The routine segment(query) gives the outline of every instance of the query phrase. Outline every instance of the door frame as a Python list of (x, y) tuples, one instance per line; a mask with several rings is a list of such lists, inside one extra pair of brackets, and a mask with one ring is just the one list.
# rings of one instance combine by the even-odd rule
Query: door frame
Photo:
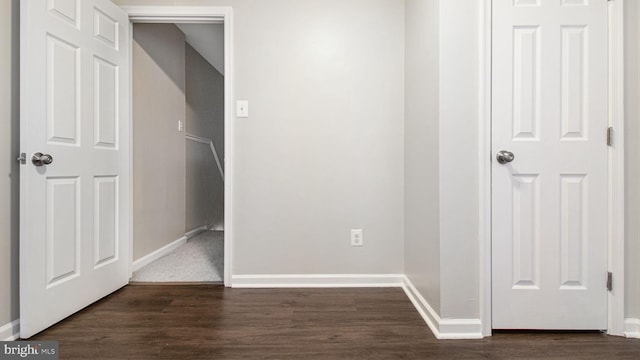
[[(608, 239), (608, 270), (614, 274), (613, 290), (608, 293), (608, 325), (607, 332), (611, 335), (624, 336), (624, 227), (625, 223), (624, 172), (624, 39), (623, 35), (624, 19), (623, 14), (624, 0), (608, 0), (609, 96), (608, 123), (614, 130), (614, 144), (608, 148), (608, 176), (609, 180), (608, 193), (609, 204)], [(479, 279), (480, 285), (479, 310), (483, 336), (492, 336), (492, 260), (491, 256), (492, 240), (492, 144), (491, 128), (492, 124), (492, 6), (493, 0), (483, 0), (479, 7), (479, 63), (479, 166), (479, 248), (480, 260)]]
[[(234, 131), (232, 118), (233, 114), (233, 101), (234, 97), (233, 86), (233, 7), (197, 6), (120, 6), (129, 15), (130, 27), (130, 47), (133, 42), (133, 23), (224, 23), (224, 58), (225, 62), (224, 69), (224, 84), (225, 100), (224, 123), (225, 129), (224, 139), (225, 157), (224, 162), (225, 168), (224, 191), (224, 286), (231, 287), (232, 274), (233, 234), (232, 230), (233, 220), (233, 177), (234, 173), (233, 160), (233, 138)], [(133, 247), (133, 197), (131, 195), (129, 225), (131, 242), (130, 246)], [(130, 173), (133, 174), (133, 144), (130, 145)], [(133, 195), (133, 175), (128, 185)], [(133, 96), (132, 79), (132, 74), (130, 80), (131, 96)], [(133, 118), (131, 114), (130, 128), (132, 132)], [(133, 262), (133, 255), (131, 255), (131, 265)]]

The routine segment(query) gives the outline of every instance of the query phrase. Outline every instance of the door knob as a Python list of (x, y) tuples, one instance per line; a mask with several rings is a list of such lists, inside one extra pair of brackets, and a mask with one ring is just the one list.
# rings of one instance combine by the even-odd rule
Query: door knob
[(32, 156), (32, 163), (36, 166), (42, 166), (51, 164), (53, 162), (53, 158), (51, 155), (38, 152)]
[(497, 161), (501, 164), (506, 164), (513, 161), (515, 159), (515, 155), (511, 152), (506, 150), (502, 150), (497, 153), (496, 157)]

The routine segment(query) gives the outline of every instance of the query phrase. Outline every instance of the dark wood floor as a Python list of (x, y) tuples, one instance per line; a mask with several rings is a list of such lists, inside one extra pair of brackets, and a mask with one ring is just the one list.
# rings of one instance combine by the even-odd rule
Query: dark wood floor
[(500, 333), (482, 340), (436, 340), (401, 289), (231, 289), (209, 285), (188, 286), (129, 286), (36, 336), (31, 340), (56, 340), (60, 342), (60, 359), (633, 359), (640, 360), (640, 340), (632, 340), (595, 333)]

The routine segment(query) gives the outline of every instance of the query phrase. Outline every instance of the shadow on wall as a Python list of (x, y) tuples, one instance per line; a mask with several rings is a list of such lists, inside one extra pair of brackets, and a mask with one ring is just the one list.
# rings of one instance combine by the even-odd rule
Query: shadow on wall
[[(166, 56), (166, 47), (163, 46), (163, 38), (156, 35), (156, 33), (152, 29), (159, 24), (149, 23), (136, 23), (134, 27), (133, 27), (135, 35), (134, 41), (149, 57), (164, 72), (181, 91), (184, 95), (185, 92), (184, 79), (175, 78), (176, 71), (172, 70), (179, 66), (180, 64), (173, 63), (174, 57)], [(146, 27), (152, 30), (141, 31)], [(135, 29), (139, 29), (138, 33)]]
[(11, 232), (11, 295), (11, 314), (13, 319), (19, 318), (19, 206), (19, 193), (20, 189), (19, 182), (19, 165), (16, 159), (20, 151), (20, 50), (20, 0), (12, 0), (11, 55), (12, 53), (11, 66), (11, 148), (12, 163), (10, 176), (11, 180), (11, 218), (10, 222)]

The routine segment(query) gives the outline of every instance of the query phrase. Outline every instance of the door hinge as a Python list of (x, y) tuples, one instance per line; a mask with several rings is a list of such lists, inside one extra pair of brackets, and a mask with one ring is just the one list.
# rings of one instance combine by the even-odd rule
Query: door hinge
[(607, 144), (608, 146), (612, 146), (613, 138), (613, 127), (609, 127), (607, 130)]
[(19, 157), (16, 159), (19, 163), (23, 165), (26, 164), (26, 159), (27, 161), (26, 154), (27, 153), (21, 153)]
[(608, 291), (612, 291), (612, 272), (608, 272), (607, 275), (607, 281), (606, 286)]

